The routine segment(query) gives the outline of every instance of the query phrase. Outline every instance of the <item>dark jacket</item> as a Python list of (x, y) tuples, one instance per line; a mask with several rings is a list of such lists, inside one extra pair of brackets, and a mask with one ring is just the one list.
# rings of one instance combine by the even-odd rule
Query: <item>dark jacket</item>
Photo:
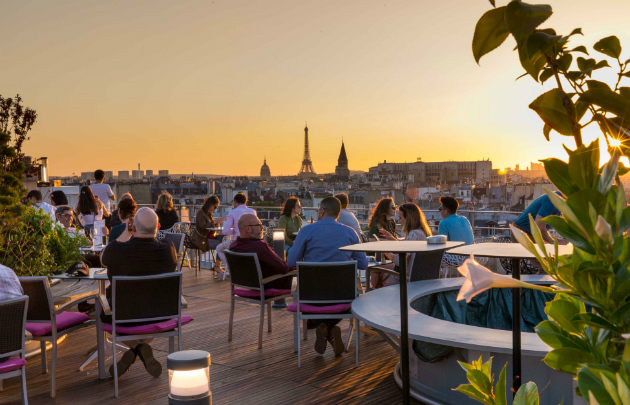
[(196, 216), (196, 221), (191, 234), (192, 242), (200, 251), (205, 252), (209, 251), (208, 238), (210, 233), (206, 228), (211, 228), (215, 226), (213, 214), (199, 210)]
[(167, 212), (161, 211), (156, 211), (158, 218), (160, 226), (160, 230), (167, 230), (173, 227), (175, 223), (179, 222), (179, 218), (176, 210), (170, 208)]

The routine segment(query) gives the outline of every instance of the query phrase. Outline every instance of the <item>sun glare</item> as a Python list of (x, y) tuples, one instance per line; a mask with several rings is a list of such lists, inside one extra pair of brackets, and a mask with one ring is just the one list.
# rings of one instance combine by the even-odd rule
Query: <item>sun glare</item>
[(617, 147), (621, 146), (621, 141), (617, 139), (611, 138), (609, 142), (611, 147)]

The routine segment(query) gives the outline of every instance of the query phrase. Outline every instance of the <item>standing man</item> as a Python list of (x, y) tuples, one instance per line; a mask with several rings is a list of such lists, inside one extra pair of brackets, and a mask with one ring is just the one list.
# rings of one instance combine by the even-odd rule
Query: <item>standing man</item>
[[(352, 252), (339, 250), (340, 247), (361, 243), (358, 234), (351, 228), (337, 222), (341, 209), (341, 202), (336, 197), (326, 197), (321, 201), (318, 211), (318, 221), (301, 229), (296, 238), (293, 246), (289, 251), (287, 263), (289, 267), (295, 267), (298, 261), (315, 262), (331, 262), (356, 260), (358, 269), (365, 270), (369, 266), (365, 252)], [(316, 353), (323, 354), (327, 346), (326, 342), (331, 343), (337, 356), (341, 355), (345, 348), (341, 336), (341, 331), (337, 324), (341, 321), (338, 319), (324, 319), (320, 320), (314, 320), (317, 325), (317, 338), (315, 344)]]
[[(242, 193), (237, 193), (234, 197), (232, 204), (233, 210), (228, 213), (222, 231), (223, 235), (227, 236), (223, 242), (217, 246), (216, 251), (222, 262), (227, 264), (226, 259), (224, 254), (224, 250), (229, 248), (230, 245), (234, 239), (234, 234), (236, 237), (240, 236), (240, 231), (238, 227), (238, 219), (244, 214), (252, 214), (257, 217), (256, 211), (246, 206), (247, 200), (247, 196)], [(224, 270), (215, 267), (215, 271), (220, 274)]]
[[(105, 172), (99, 169), (94, 172), (95, 183), (89, 186), (92, 190), (93, 194), (101, 200), (105, 206), (106, 210), (110, 213), (110, 201), (113, 200), (115, 201), (115, 196), (109, 184), (104, 183)], [(112, 218), (111, 214), (104, 218), (106, 227), (111, 231), (111, 222)]]
[(337, 222), (348, 226), (355, 230), (360, 237), (361, 231), (360, 225), (357, 219), (353, 213), (349, 210), (347, 208), (349, 201), (348, 195), (345, 193), (340, 193), (333, 196), (340, 201), (341, 205), (341, 210)]
[[(515, 221), (513, 225), (527, 234), (531, 240), (534, 240), (531, 231), (529, 219), (530, 213), (534, 219), (536, 224), (540, 231), (543, 239), (545, 243), (553, 244), (554, 242), (548, 231), (548, 225), (541, 221), (544, 218), (553, 215), (561, 216), (561, 212), (554, 206), (547, 194), (543, 194), (532, 202), (519, 216)], [(563, 197), (562, 193), (559, 190), (554, 193), (562, 197)], [(512, 236), (512, 241), (517, 242), (513, 235)], [(559, 244), (564, 244), (566, 243), (563, 239)]]
[(438, 208), (443, 219), (439, 224), (438, 231), (438, 235), (446, 235), (448, 241), (458, 241), (463, 242), (467, 245), (472, 244), (474, 239), (471, 225), (467, 218), (457, 214), (459, 204), (455, 198), (448, 196), (440, 197), (441, 206)]

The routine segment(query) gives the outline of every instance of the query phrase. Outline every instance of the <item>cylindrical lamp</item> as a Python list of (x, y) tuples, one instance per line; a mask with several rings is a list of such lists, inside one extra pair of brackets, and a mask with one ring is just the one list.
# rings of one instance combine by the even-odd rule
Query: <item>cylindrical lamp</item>
[(210, 370), (211, 358), (208, 352), (197, 350), (189, 350), (172, 353), (167, 356), (167, 366), (169, 373), (169, 405), (212, 405), (212, 394), (210, 388)]

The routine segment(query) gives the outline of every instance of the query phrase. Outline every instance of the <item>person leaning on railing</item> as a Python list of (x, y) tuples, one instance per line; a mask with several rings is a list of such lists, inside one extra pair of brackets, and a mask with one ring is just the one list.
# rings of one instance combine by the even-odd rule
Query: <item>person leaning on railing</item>
[(299, 232), (302, 226), (302, 219), (299, 215), (301, 211), (301, 203), (297, 197), (289, 197), (285, 203), (281, 216), (279, 217), (276, 229), (281, 229), (285, 231), (285, 249), (287, 253), (292, 246), (296, 237), (295, 233)]

